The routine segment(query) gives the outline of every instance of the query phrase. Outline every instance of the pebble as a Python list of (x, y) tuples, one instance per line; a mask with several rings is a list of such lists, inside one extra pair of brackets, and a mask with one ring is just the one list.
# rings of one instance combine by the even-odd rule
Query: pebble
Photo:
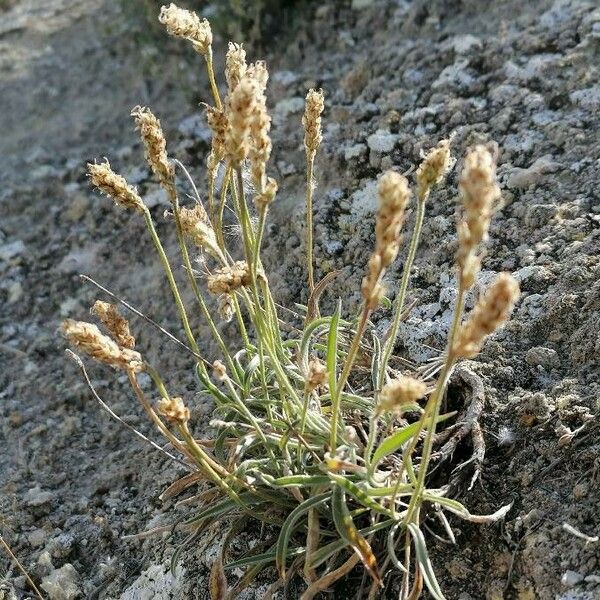
[(573, 587), (583, 581), (584, 576), (577, 572), (571, 570), (567, 570), (561, 577), (561, 582), (563, 586), (568, 587)]
[(366, 155), (367, 147), (363, 143), (358, 143), (344, 149), (344, 157), (346, 161), (354, 159), (358, 159), (363, 157)]
[(37, 486), (28, 490), (24, 498), (27, 506), (32, 507), (37, 507), (45, 505), (51, 503), (54, 499), (54, 494), (49, 491), (44, 491), (38, 486)]
[(540, 347), (528, 349), (524, 359), (532, 366), (536, 367), (539, 365), (548, 371), (554, 367), (558, 367), (560, 364), (560, 360), (556, 351), (551, 349), (540, 346)]
[(47, 593), (49, 600), (74, 600), (81, 597), (81, 591), (78, 582), (78, 574), (72, 564), (67, 563), (58, 569), (54, 569), (47, 577), (42, 578), (41, 588)]
[(387, 153), (392, 151), (400, 136), (384, 130), (377, 130), (374, 134), (370, 135), (367, 140), (367, 145), (372, 151), (380, 153)]
[(0, 260), (7, 262), (12, 259), (23, 254), (25, 250), (25, 243), (21, 240), (15, 240), (15, 241), (6, 243), (0, 246)]
[(555, 172), (561, 168), (561, 164), (553, 160), (552, 155), (544, 155), (536, 160), (530, 167), (525, 169), (517, 167), (513, 168), (507, 182), (508, 189), (525, 189), (538, 184), (543, 180), (545, 174)]

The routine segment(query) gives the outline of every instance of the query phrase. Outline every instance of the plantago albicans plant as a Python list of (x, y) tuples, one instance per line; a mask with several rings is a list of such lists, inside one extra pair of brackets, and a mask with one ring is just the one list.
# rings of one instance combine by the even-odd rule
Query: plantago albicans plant
[[(453, 537), (445, 512), (478, 522), (491, 522), (505, 514), (507, 507), (487, 517), (474, 516), (440, 484), (432, 488), (429, 474), (438, 425), (455, 415), (441, 413), (442, 402), (453, 370), (460, 359), (476, 357), (485, 339), (507, 320), (520, 292), (513, 277), (501, 273), (464, 320), (465, 297), (475, 282), (492, 213), (499, 197), (494, 156), (482, 145), (468, 150), (460, 178), (461, 211), (458, 224), (457, 299), (446, 348), (434, 370), (417, 368), (402, 373), (390, 367), (429, 196), (453, 166), (449, 140), (443, 140), (425, 156), (416, 173), (415, 193), (405, 177), (391, 170), (382, 175), (378, 184), (379, 208), (375, 217), (376, 240), (361, 287), (362, 304), (357, 314), (344, 314), (341, 301), (332, 315), (320, 316), (317, 300), (328, 278), (315, 285), (312, 241), (313, 167), (321, 139), (322, 92), (309, 90), (303, 122), (307, 167), (306, 259), (308, 308), (283, 328), (282, 313), (272, 296), (260, 252), (268, 212), (277, 195), (277, 184), (268, 174), (271, 120), (266, 109), (267, 67), (261, 62), (248, 65), (243, 47), (230, 43), (226, 61), (227, 96), (221, 99), (213, 70), (210, 26), (208, 22), (171, 4), (159, 14), (169, 33), (187, 39), (205, 59), (212, 96), (205, 112), (214, 137), (207, 163), (207, 204), (179, 205), (176, 166), (182, 166), (169, 158), (161, 124), (147, 108), (133, 110), (152, 171), (168, 194), (182, 263), (198, 306), (185, 306), (150, 212), (137, 191), (105, 163), (88, 165), (92, 184), (124, 208), (143, 217), (163, 268), (185, 335), (185, 342), (160, 329), (190, 356), (201, 389), (215, 399), (214, 440), (198, 440), (189, 425), (194, 408), (189, 399), (173, 395), (152, 365), (137, 351), (128, 324), (112, 304), (98, 301), (93, 308), (109, 335), (89, 323), (66, 321), (62, 331), (77, 350), (126, 373), (134, 392), (152, 423), (171, 447), (167, 450), (151, 443), (190, 471), (163, 494), (168, 498), (202, 482), (199, 511), (178, 527), (192, 540), (205, 526), (218, 522), (228, 527), (210, 580), (213, 598), (232, 598), (262, 570), (274, 566), (275, 587), (297, 577), (305, 579), (304, 600), (309, 600), (362, 563), (372, 581), (368, 596), (375, 597), (391, 572), (400, 571), (402, 599), (417, 598), (425, 586), (436, 599), (444, 598), (431, 565), (422, 524), (433, 514)], [(388, 331), (381, 340), (373, 333), (370, 318), (384, 296), (383, 278), (400, 251), (405, 215), (411, 204), (416, 203), (415, 221)], [(268, 524), (265, 540), (249, 553), (229, 561), (231, 542), (251, 518)], [(224, 207), (230, 206), (242, 239), (239, 248), (228, 247), (224, 230)], [(208, 325), (213, 340), (198, 340), (188, 316), (197, 309)], [(240, 338), (234, 341), (222, 337), (217, 319), (235, 320)], [(203, 280), (191, 266), (192, 253), (204, 253), (208, 272)], [(234, 567), (245, 568), (245, 575), (230, 589), (225, 573)], [(153, 380), (154, 393), (145, 392), (137, 381), (143, 371)], [(370, 360), (371, 377), (364, 377), (365, 358)], [(209, 347), (219, 355), (209, 358)]]

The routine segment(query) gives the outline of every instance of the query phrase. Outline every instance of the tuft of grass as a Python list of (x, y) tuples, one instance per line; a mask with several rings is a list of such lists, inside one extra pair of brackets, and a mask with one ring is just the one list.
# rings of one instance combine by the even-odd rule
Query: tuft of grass
[[(197, 15), (172, 4), (162, 8), (159, 19), (170, 34), (186, 40), (204, 60), (213, 101), (206, 115), (214, 137), (208, 158), (206, 203), (179, 196), (178, 177), (190, 179), (182, 164), (170, 159), (160, 122), (148, 108), (136, 107), (132, 113), (144, 144), (149, 165), (168, 195), (181, 261), (196, 302), (194, 308), (185, 305), (148, 207), (135, 189), (105, 163), (88, 165), (92, 184), (122, 208), (144, 220), (182, 323), (183, 340), (143, 316), (190, 359), (200, 390), (211, 395), (216, 407), (211, 422), (214, 438), (198, 439), (189, 426), (193, 404), (169, 390), (161, 374), (137, 350), (127, 321), (110, 302), (97, 302), (93, 308), (107, 333), (90, 323), (67, 320), (62, 330), (74, 348), (126, 374), (133, 392), (152, 424), (171, 448), (166, 450), (133, 429), (134, 433), (186, 468), (187, 474), (167, 488), (161, 498), (173, 498), (194, 486), (200, 509), (173, 529), (187, 534), (172, 561), (210, 524), (221, 523), (225, 533), (210, 576), (212, 598), (233, 598), (264, 569), (270, 569), (275, 580), (271, 592), (295, 578), (305, 580), (302, 600), (310, 600), (361, 564), (371, 580), (363, 594), (375, 598), (392, 572), (397, 571), (401, 581), (400, 599), (417, 598), (425, 587), (434, 599), (444, 597), (431, 563), (423, 523), (430, 515), (438, 518), (452, 541), (454, 537), (447, 514), (478, 523), (500, 520), (509, 506), (487, 516), (472, 515), (438, 478), (433, 486), (430, 467), (437, 431), (455, 415), (442, 412), (442, 402), (453, 369), (462, 359), (476, 357), (486, 338), (505, 323), (519, 295), (518, 285), (509, 274), (500, 274), (468, 316), (464, 317), (465, 296), (475, 283), (488, 230), (500, 193), (495, 174), (495, 156), (483, 145), (468, 150), (459, 181), (461, 209), (458, 222), (457, 299), (445, 351), (436, 363), (398, 370), (394, 349), (430, 195), (454, 165), (449, 140), (443, 140), (425, 155), (415, 174), (416, 186), (394, 170), (382, 174), (378, 186), (379, 206), (375, 219), (375, 243), (361, 287), (362, 304), (357, 314), (347, 312), (340, 299), (333, 314), (320, 315), (319, 298), (333, 275), (314, 282), (312, 237), (313, 167), (320, 145), (325, 98), (321, 91), (309, 90), (303, 122), (307, 165), (306, 240), (308, 304), (282, 310), (273, 299), (260, 251), (271, 204), (277, 201), (277, 183), (269, 175), (271, 119), (266, 108), (267, 70), (263, 62), (247, 64), (244, 49), (231, 43), (226, 60), (227, 95), (222, 99), (213, 69), (211, 24)], [(388, 333), (379, 338), (370, 319), (384, 298), (384, 276), (399, 253), (406, 212), (411, 203), (416, 203), (416, 216)], [(234, 541), (252, 519), (268, 526), (261, 544), (244, 555), (233, 556)], [(188, 315), (197, 309), (207, 323), (219, 357), (208, 356), (209, 340), (198, 340)], [(233, 213), (242, 242), (227, 245), (223, 217), (226, 207)], [(219, 320), (236, 321), (239, 337), (233, 344), (221, 335)], [(206, 272), (202, 278), (192, 266), (191, 253), (202, 253)], [(138, 375), (147, 372), (155, 386), (151, 397), (139, 384)], [(244, 575), (232, 585), (234, 568), (244, 569)], [(74, 354), (89, 383), (84, 363)], [(116, 416), (92, 390), (104, 409)], [(140, 314), (123, 300), (121, 305)]]

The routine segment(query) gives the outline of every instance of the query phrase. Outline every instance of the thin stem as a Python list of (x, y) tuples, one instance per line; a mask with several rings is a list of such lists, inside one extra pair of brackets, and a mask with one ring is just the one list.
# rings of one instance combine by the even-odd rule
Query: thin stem
[(463, 285), (459, 284), (458, 295), (452, 322), (448, 338), (446, 358), (443, 369), (439, 376), (435, 390), (430, 397), (420, 422), (421, 426), (413, 439), (417, 439), (426, 420), (430, 419), (425, 438), (414, 492), (411, 498), (405, 519), (405, 523), (410, 523), (422, 499), (428, 467), (432, 452), (437, 420), (440, 410), (442, 400), (455, 360), (455, 356), (453, 350), (454, 340), (459, 327), (464, 309), (466, 291)]
[(190, 260), (181, 225), (179, 210), (179, 203), (174, 184), (167, 189), (173, 209), (176, 228), (177, 239), (184, 265), (190, 284), (198, 302), (202, 313), (209, 326), (210, 330), (222, 353), (231, 372), (237, 373), (230, 354), (215, 324), (197, 283)]
[(166, 275), (169, 283), (186, 336), (192, 349), (196, 354), (201, 355), (200, 351), (194, 336), (191, 330), (185, 307), (183, 303), (176, 283), (167, 257), (155, 227), (151, 217), (149, 209), (145, 206), (144, 213), (145, 220)]
[(314, 284), (313, 257), (313, 175), (315, 152), (307, 152), (307, 170), (306, 193), (306, 249), (309, 297), (313, 294), (315, 285)]
[(418, 199), (416, 216), (410, 244), (406, 261), (403, 268), (403, 272), (399, 291), (395, 301), (393, 322), (387, 338), (384, 344), (383, 357), (381, 363), (379, 380), (383, 386), (386, 371), (396, 340), (402, 316), (412, 268), (419, 242), (425, 211), (427, 193)]
[(353, 365), (359, 350), (362, 337), (366, 328), (370, 311), (368, 305), (365, 303), (362, 310), (359, 324), (351, 343), (342, 372), (338, 381), (332, 397), (332, 418), (330, 434), (330, 442), (331, 450), (334, 451), (337, 446), (337, 433), (338, 423), (340, 419), (340, 408), (342, 391), (346, 384)]
[(220, 111), (222, 107), (222, 104), (215, 77), (213, 65), (212, 54), (212, 47), (209, 46), (208, 51), (204, 54), (210, 86), (216, 108)]

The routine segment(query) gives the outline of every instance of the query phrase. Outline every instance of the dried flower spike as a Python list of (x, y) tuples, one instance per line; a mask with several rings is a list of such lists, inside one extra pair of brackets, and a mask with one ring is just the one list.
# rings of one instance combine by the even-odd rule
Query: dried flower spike
[(165, 417), (170, 422), (176, 424), (184, 425), (190, 420), (190, 411), (185, 405), (181, 397), (174, 397), (172, 398), (161, 398), (157, 404), (157, 409), (158, 413)]
[(127, 348), (121, 348), (109, 337), (101, 333), (96, 325), (84, 322), (68, 319), (63, 322), (61, 328), (64, 336), (77, 348), (81, 350), (96, 360), (116, 368), (138, 372), (144, 370), (141, 355), (137, 352)]
[(267, 208), (274, 200), (278, 190), (278, 184), (273, 178), (269, 177), (267, 181), (263, 191), (254, 197), (254, 202), (257, 209), (259, 213)]
[(256, 93), (255, 106), (250, 125), (251, 144), (249, 152), (252, 180), (254, 186), (257, 193), (262, 193), (266, 184), (266, 166), (271, 154), (272, 145), (269, 133), (271, 126), (271, 119), (267, 112), (266, 105), (266, 98), (264, 93), (260, 88), (260, 83), (256, 82)]
[(133, 349), (135, 345), (135, 339), (131, 334), (128, 321), (120, 314), (116, 305), (98, 300), (97, 300), (91, 308), (91, 313), (97, 316), (117, 343), (124, 348)]
[(456, 358), (473, 358), (479, 353), (486, 337), (503, 325), (508, 319), (520, 294), (518, 283), (512, 276), (506, 273), (500, 273), (481, 299), (480, 298), (466, 322), (462, 324), (458, 332), (452, 351)]
[(216, 380), (220, 382), (224, 382), (227, 378), (227, 373), (225, 365), (219, 360), (215, 360), (212, 365), (213, 369), (213, 375)]
[(243, 77), (230, 95), (227, 117), (228, 125), (225, 138), (227, 154), (234, 166), (238, 167), (248, 156), (250, 149), (250, 130), (254, 113), (256, 108), (258, 88), (255, 80), (248, 77)]
[(99, 164), (95, 163), (87, 163), (88, 171), (92, 185), (111, 198), (119, 205), (125, 208), (131, 209), (143, 212), (146, 208), (141, 198), (134, 187), (129, 185), (123, 177), (117, 174), (112, 170), (108, 161)]
[(402, 409), (405, 405), (413, 403), (425, 396), (427, 389), (427, 385), (422, 381), (408, 376), (404, 376), (397, 379), (393, 380), (384, 385), (378, 397), (378, 401), (376, 409), (377, 414), (381, 414), (385, 412), (394, 412)]
[(233, 300), (231, 296), (227, 294), (224, 294), (218, 297), (218, 306), (217, 310), (218, 314), (222, 321), (229, 323), (233, 319), (234, 313), (234, 309)]
[(307, 392), (311, 392), (318, 387), (326, 385), (328, 378), (328, 373), (325, 365), (319, 360), (313, 357), (308, 364), (308, 372), (305, 384), (305, 389)]
[(146, 150), (146, 157), (152, 170), (164, 187), (168, 189), (172, 189), (174, 184), (174, 168), (169, 162), (166, 150), (166, 141), (159, 120), (148, 108), (137, 106), (132, 110), (131, 114), (134, 118)]
[(182, 232), (187, 237), (197, 246), (201, 248), (219, 260), (223, 257), (218, 245), (214, 230), (206, 214), (205, 210), (201, 204), (197, 203), (192, 210), (185, 207), (180, 208), (179, 216)]
[(469, 151), (466, 157), (459, 184), (464, 216), (458, 227), (459, 248), (457, 256), (461, 284), (465, 289), (472, 286), (479, 268), (480, 258), (477, 254), (479, 244), (486, 240), (494, 205), (500, 196), (500, 190), (496, 180), (496, 170), (494, 157), (485, 146), (478, 145)]
[(322, 90), (317, 91), (311, 88), (306, 96), (305, 111), (302, 121), (305, 133), (304, 140), (304, 144), (307, 155), (314, 157), (315, 154), (322, 140), (322, 134), (321, 115), (324, 109), (324, 96)]
[(246, 53), (242, 45), (239, 45), (229, 41), (228, 50), (226, 56), (225, 76), (228, 84), (229, 92), (232, 93), (246, 73), (247, 69), (246, 58)]
[(206, 106), (207, 122), (212, 132), (212, 143), (211, 152), (209, 156), (208, 163), (209, 169), (214, 170), (218, 164), (225, 156), (225, 139), (227, 128), (227, 117), (224, 110), (215, 108), (210, 106)]
[(450, 153), (450, 139), (445, 139), (438, 142), (437, 146), (424, 155), (423, 160), (418, 168), (416, 173), (417, 189), (417, 195), (420, 201), (424, 201), (427, 197), (431, 188), (435, 185), (438, 185), (453, 166), (455, 162)]
[(212, 33), (210, 25), (206, 19), (202, 19), (194, 12), (180, 8), (173, 3), (170, 4), (162, 6), (159, 16), (159, 22), (165, 26), (169, 34), (178, 37), (184, 38), (192, 41), (195, 49), (201, 54), (209, 53), (212, 42)]
[(250, 285), (251, 281), (250, 271), (248, 265), (245, 261), (236, 261), (233, 265), (224, 267), (216, 270), (214, 274), (210, 275), (207, 280), (207, 285), (210, 292), (217, 295), (224, 294), (231, 294), (242, 287)]
[(378, 187), (379, 203), (379, 208), (376, 219), (376, 246), (368, 264), (368, 272), (363, 280), (361, 290), (366, 304), (371, 310), (377, 305), (383, 295), (383, 287), (380, 280), (386, 267), (390, 265), (397, 256), (400, 240), (400, 231), (405, 219), (405, 212), (410, 196), (410, 190), (406, 178), (396, 172), (388, 171), (380, 179)]

